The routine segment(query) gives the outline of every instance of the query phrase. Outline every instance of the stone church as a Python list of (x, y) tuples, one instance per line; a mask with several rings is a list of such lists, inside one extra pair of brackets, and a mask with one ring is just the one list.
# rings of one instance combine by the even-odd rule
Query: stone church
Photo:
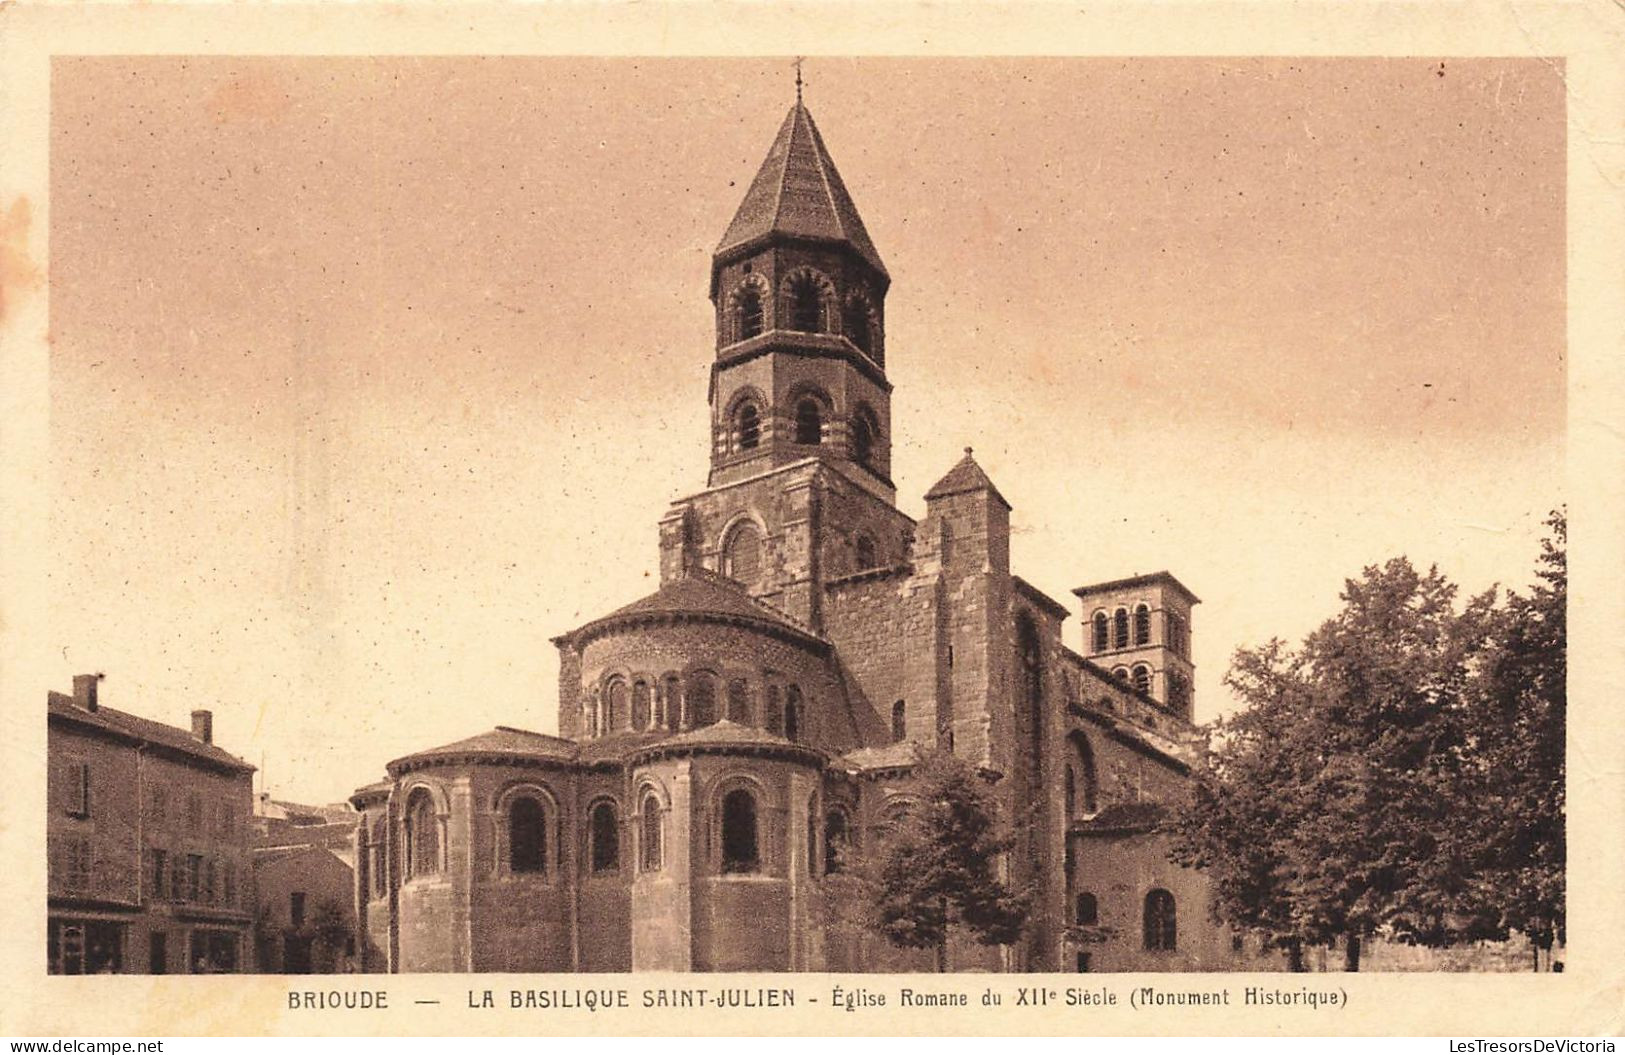
[(1165, 571), (1076, 588), (1083, 632), (1080, 652), (1063, 643), (1068, 608), (1012, 573), (1009, 505), (969, 451), (928, 490), (919, 522), (896, 507), (885, 307), (891, 278), (808, 111), (797, 99), (715, 252), (709, 280), (717, 331), (709, 385), (711, 430), (707, 486), (675, 502), (659, 523), (660, 589), (553, 639), (560, 657), (558, 736), (504, 726), (392, 761), (385, 780), (357, 791), (357, 889), (363, 969), (379, 971), (931, 971), (931, 952), (896, 949), (862, 927), (837, 876), (875, 848), (886, 823), (908, 806), (908, 775), (922, 752), (950, 751), (993, 773), (1008, 816), (1024, 821), (1008, 877), (1035, 895), (1024, 939), (1008, 949), (955, 945), (954, 968), (1025, 971), (1216, 970), (1258, 965), (1257, 952), (1209, 920), (1202, 879), (1169, 863), (1159, 821), (1185, 787), (1192, 702), (1191, 591)]

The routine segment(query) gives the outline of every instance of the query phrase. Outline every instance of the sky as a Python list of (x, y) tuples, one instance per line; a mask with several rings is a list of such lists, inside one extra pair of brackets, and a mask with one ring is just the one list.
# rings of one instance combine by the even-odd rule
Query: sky
[[(670, 500), (703, 487), (708, 447), (709, 258), (795, 95), (790, 60), (119, 58), (55, 60), (50, 207), (53, 689), (100, 670), (105, 704), (185, 727), (192, 708), (213, 709), (216, 742), (261, 767), (265, 790), (296, 801), (331, 802), (380, 777), (389, 759), (499, 725), (556, 730), (556, 655), (549, 638), (653, 590), (658, 579), (656, 522)], [(1074, 610), (1066, 642), (1081, 646), (1073, 586), (1167, 568), (1203, 599), (1193, 624), (1198, 720), (1234, 708), (1221, 679), (1236, 648), (1302, 636), (1336, 611), (1343, 580), (1395, 555), (1437, 566), (1467, 591), (1529, 582), (1546, 512), (1564, 500), (1564, 97), (1559, 72), (1538, 60), (813, 59), (805, 62), (806, 102), (894, 280), (886, 303), (894, 478), (906, 513), (969, 445), (1012, 506), (1014, 570)]]

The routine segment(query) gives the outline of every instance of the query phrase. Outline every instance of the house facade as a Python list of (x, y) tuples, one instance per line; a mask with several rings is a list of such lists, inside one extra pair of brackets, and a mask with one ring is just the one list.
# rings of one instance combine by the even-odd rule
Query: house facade
[(253, 877), (248, 849), (253, 767), (213, 744), (211, 711), (195, 710), (188, 731), (100, 705), (97, 675), (75, 676), (73, 694), (48, 693), (48, 950), (48, 970), (54, 974), (132, 973), (137, 974), (242, 972), (252, 970)]

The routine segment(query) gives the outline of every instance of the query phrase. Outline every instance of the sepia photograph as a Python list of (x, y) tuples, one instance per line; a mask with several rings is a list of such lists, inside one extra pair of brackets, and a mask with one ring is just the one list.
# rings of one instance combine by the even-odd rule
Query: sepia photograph
[(14, 292), (47, 288), (37, 653), (7, 692), (46, 710), (29, 842), (39, 863), (32, 987), (70, 975), (264, 975), (276, 1014), (449, 1004), (467, 1016), (582, 1009), (910, 1009), (940, 1016), (1041, 975), (1046, 1005), (1347, 1013), (1354, 976), (1563, 975), (1570, 967), (1569, 516), (1593, 492), (1574, 466), (1570, 161), (1574, 98), (1562, 59), (1508, 55), (912, 55), (802, 50), (710, 55), (123, 52), (48, 56), (46, 266)]

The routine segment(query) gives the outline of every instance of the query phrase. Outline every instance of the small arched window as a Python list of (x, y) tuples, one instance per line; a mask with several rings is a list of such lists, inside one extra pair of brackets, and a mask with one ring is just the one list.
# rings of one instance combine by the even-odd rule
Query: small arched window
[(739, 340), (746, 340), (759, 335), (763, 332), (764, 324), (763, 300), (759, 290), (751, 283), (740, 290), (737, 303), (737, 331)]
[(619, 836), (618, 821), (614, 804), (608, 801), (601, 801), (592, 808), (589, 817), (589, 857), (591, 869), (594, 873), (613, 871), (619, 867)]
[(625, 681), (617, 678), (606, 687), (604, 694), (601, 735), (608, 735), (621, 729), (625, 723), (628, 711), (628, 688)]
[(767, 731), (776, 735), (782, 735), (784, 728), (784, 713), (781, 690), (775, 685), (770, 685), (766, 691), (766, 702), (764, 720), (764, 727)]
[(796, 331), (810, 333), (822, 332), (822, 299), (818, 283), (811, 274), (803, 273), (795, 276), (790, 280), (788, 294), (789, 328)]
[(1095, 653), (1100, 653), (1109, 650), (1109, 618), (1106, 612), (1102, 610), (1095, 613), (1092, 620), (1093, 632), (1092, 648)]
[(738, 524), (730, 533), (723, 552), (723, 573), (738, 582), (748, 585), (756, 584), (761, 568), (761, 534), (753, 523), (745, 521)]
[(1175, 899), (1169, 891), (1161, 888), (1155, 888), (1146, 893), (1143, 916), (1145, 949), (1153, 951), (1173, 951), (1177, 946), (1177, 928)]
[(734, 432), (735, 450), (746, 451), (755, 449), (759, 446), (761, 433), (760, 413), (754, 403), (747, 401), (739, 406), (735, 412), (733, 425)]
[(857, 413), (852, 419), (850, 426), (850, 441), (851, 455), (854, 461), (867, 467), (871, 465), (874, 450), (875, 428), (864, 413)]
[(862, 571), (871, 569), (877, 566), (875, 542), (868, 535), (859, 534), (854, 541), (854, 547), (857, 570)]
[(659, 798), (650, 790), (642, 798), (639, 822), (639, 850), (640, 870), (644, 872), (656, 872), (662, 867), (662, 853), (663, 819)]
[(868, 305), (859, 295), (846, 300), (843, 311), (842, 326), (844, 334), (857, 348), (866, 353), (872, 352), (871, 324)]
[(1166, 617), (1167, 631), (1169, 639), (1169, 645), (1176, 654), (1189, 659), (1189, 641), (1184, 620), (1177, 613), (1167, 612)]
[(1074, 923), (1079, 926), (1092, 926), (1098, 924), (1098, 903), (1095, 895), (1088, 892), (1076, 894), (1074, 912)]
[(408, 801), (405, 824), (405, 855), (409, 879), (441, 872), (440, 855), (439, 821), (432, 797), (426, 789), (420, 788), (412, 793)]
[(801, 693), (798, 687), (792, 686), (787, 690), (787, 699), (785, 707), (785, 737), (794, 742), (800, 742), (804, 733), (803, 724), (804, 718)]
[(900, 742), (904, 740), (906, 735), (906, 708), (905, 701), (899, 700), (893, 704), (891, 719), (891, 729), (893, 742)]
[(824, 866), (826, 874), (838, 873), (843, 870), (848, 852), (849, 831), (846, 814), (842, 810), (836, 809), (828, 812), (825, 817), (824, 830)]
[(748, 789), (736, 788), (723, 796), (721, 812), (722, 871), (726, 873), (747, 873), (759, 871), (760, 866), (757, 826), (757, 812), (755, 798)]
[(1148, 605), (1142, 603), (1137, 605), (1134, 611), (1134, 643), (1138, 646), (1149, 644), (1151, 631), (1151, 612)]
[(677, 675), (667, 675), (663, 680), (662, 704), (664, 711), (665, 727), (672, 732), (681, 729), (681, 684)]
[(1118, 667), (1113, 669), (1113, 675), (1121, 681), (1126, 682), (1130, 681), (1130, 673), (1127, 667)]
[(1128, 648), (1130, 644), (1129, 627), (1129, 614), (1126, 608), (1118, 608), (1114, 615), (1114, 648)]
[(521, 796), (513, 799), (508, 808), (509, 869), (514, 873), (541, 873), (545, 871), (547, 842), (545, 812), (540, 802), (532, 796)]
[(1143, 664), (1137, 664), (1132, 669), (1132, 683), (1135, 689), (1142, 693), (1150, 693), (1151, 676), (1149, 668)]
[(819, 445), (822, 440), (822, 411), (817, 400), (809, 397), (799, 401), (795, 408), (794, 443), (802, 445)]
[(651, 692), (648, 683), (640, 680), (633, 684), (631, 692), (631, 727), (637, 731), (644, 731), (650, 727), (652, 718)]
[(687, 693), (689, 724), (691, 728), (698, 728), (714, 724), (717, 719), (715, 682), (711, 675), (704, 673), (697, 673), (690, 676), (687, 685)]
[(750, 723), (748, 692), (746, 684), (743, 680), (736, 679), (729, 682), (727, 688), (727, 719), (732, 722), (746, 724)]

